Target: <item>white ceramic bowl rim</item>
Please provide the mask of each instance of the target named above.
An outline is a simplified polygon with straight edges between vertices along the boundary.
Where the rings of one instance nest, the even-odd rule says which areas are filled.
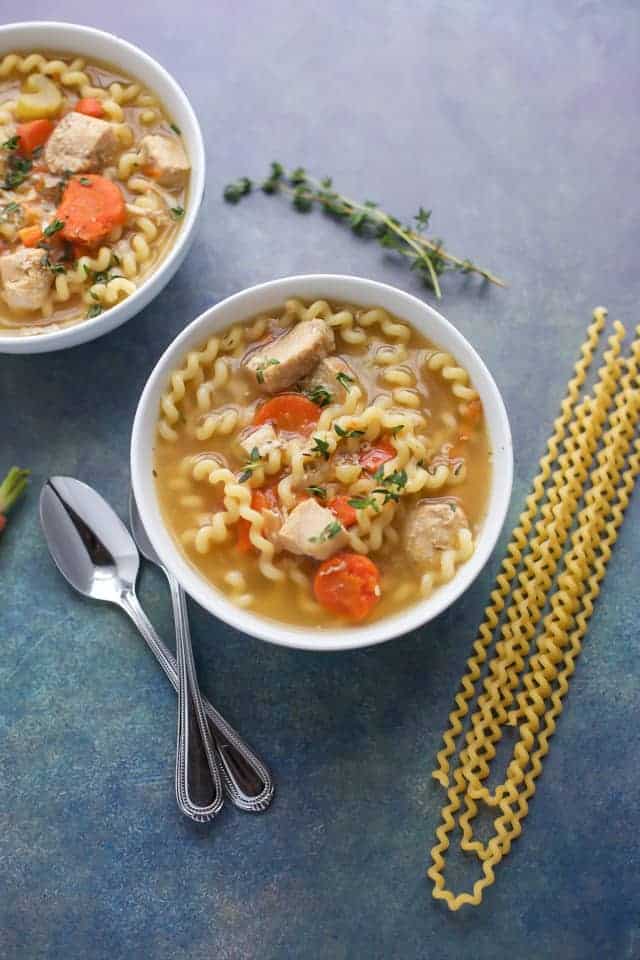
[[[188,250],[201,204],[205,181],[205,152],[200,126],[188,99],[178,82],[154,59],[135,45],[110,33],[89,26],[59,21],[30,21],[0,25],[0,59],[9,52],[23,52],[30,48],[60,54],[76,54],[108,61],[145,83],[159,95],[162,101],[171,100],[171,112],[179,126],[187,144],[191,166],[188,203],[186,213],[171,249],[133,294],[100,315],[48,333],[19,336],[0,334],[0,353],[37,353],[54,351],[89,341],[108,332],[128,320],[142,309],[156,296],[177,270]]]
[[[440,614],[468,588],[488,560],[503,525],[511,495],[513,464],[511,435],[505,406],[493,378],[473,347],[445,318],[422,301],[392,286],[353,276],[317,274],[282,278],[246,289],[209,308],[184,329],[167,348],[153,370],[142,393],[134,419],[131,444],[131,469],[133,489],[145,528],[160,558],[199,604],[226,623],[250,635],[285,646],[316,651],[350,649],[382,642],[420,627]],[[430,597],[413,604],[400,612],[367,625],[333,629],[292,626],[240,609],[203,578],[181,553],[161,519],[152,473],[152,461],[160,399],[172,371],[182,364],[188,351],[200,347],[207,337],[263,311],[275,308],[291,297],[329,300],[381,306],[418,327],[440,347],[452,353],[467,370],[482,399],[493,453],[491,489],[487,511],[472,558],[459,568],[452,581],[438,588]]]

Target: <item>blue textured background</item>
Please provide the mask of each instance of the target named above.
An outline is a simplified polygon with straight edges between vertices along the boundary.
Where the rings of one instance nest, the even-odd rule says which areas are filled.
[[[271,763],[280,791],[270,813],[257,819],[228,810],[208,829],[181,820],[173,798],[174,697],[134,630],[117,610],[93,605],[70,593],[48,559],[36,518],[37,489],[49,473],[72,473],[93,484],[125,513],[129,430],[138,394],[155,360],[179,329],[206,306],[249,284],[293,272],[350,272],[388,281],[430,299],[406,268],[318,215],[298,217],[279,200],[257,196],[236,209],[222,204],[221,186],[239,174],[261,175],[272,158],[332,175],[345,192],[382,201],[401,216],[433,206],[433,224],[454,250],[476,258],[510,280],[507,292],[454,279],[445,282],[444,312],[481,351],[504,393],[515,434],[516,476],[510,523],[518,514],[594,304],[603,303],[629,324],[638,320],[640,7],[632,0],[605,3],[549,0],[418,2],[217,2],[105,4],[24,0],[3,15],[84,21],[120,33],[162,61],[183,84],[201,119],[208,150],[208,188],[197,242],[188,261],[161,297],[123,329],[63,355],[0,358],[0,462],[32,466],[33,485],[0,544],[0,778],[0,956],[6,960],[153,958],[159,960],[281,960],[396,960],[630,960],[640,957],[639,835],[638,498],[632,504],[526,827],[480,909],[451,914],[433,901],[425,873],[442,796],[429,777],[440,736],[501,552],[466,596],[428,629],[387,645],[353,654],[315,656],[263,645],[192,609],[194,641],[205,690]],[[156,624],[170,633],[165,585],[147,570],[140,592]]]

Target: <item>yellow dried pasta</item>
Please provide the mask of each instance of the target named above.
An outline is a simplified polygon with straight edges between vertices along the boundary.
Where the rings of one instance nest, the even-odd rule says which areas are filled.
[[[593,394],[579,399],[607,313],[600,307],[594,317],[532,490],[512,540],[458,694],[433,775],[448,791],[428,874],[434,885],[432,894],[455,911],[465,904],[479,905],[485,888],[495,881],[495,868],[520,833],[562,705],[613,546],[640,467],[640,439],[636,436],[640,410],[640,327],[627,359],[619,358],[625,328],[616,323]],[[444,884],[445,856],[455,827],[461,829],[461,848],[478,856],[483,873],[470,892],[455,894]],[[493,791],[484,786],[505,724],[519,724],[519,735],[503,782]],[[494,821],[494,835],[486,842],[474,836],[473,823],[481,803],[500,810]],[[471,702],[477,693],[477,704],[453,769],[451,765]],[[479,691],[483,665],[489,670]],[[550,609],[538,628],[547,601]],[[495,638],[493,656],[488,653]]]

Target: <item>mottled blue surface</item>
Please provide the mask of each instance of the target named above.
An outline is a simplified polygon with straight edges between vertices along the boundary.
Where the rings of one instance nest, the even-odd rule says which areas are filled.
[[[59,355],[0,358],[0,465],[31,465],[34,485],[0,544],[0,778],[0,956],[5,960],[177,960],[310,958],[314,960],[633,960],[640,956],[639,829],[638,496],[631,507],[524,833],[502,866],[482,908],[453,914],[433,901],[425,874],[442,796],[429,777],[448,710],[501,553],[462,600],[429,627],[396,642],[363,652],[318,656],[261,645],[192,608],[194,641],[205,690],[271,763],[280,791],[270,813],[257,819],[228,810],[207,829],[181,820],[173,798],[174,700],[168,684],[120,612],[92,605],[69,592],[47,557],[36,519],[37,489],[49,473],[74,473],[93,484],[125,513],[129,430],[138,394],[157,356],[184,324],[211,303],[249,284],[289,273],[334,271],[369,275],[429,298],[406,268],[318,215],[298,217],[279,200],[259,196],[235,209],[221,203],[221,185],[243,172],[260,175],[273,158],[331,174],[346,193],[378,199],[403,216],[433,206],[435,227],[454,249],[482,261],[510,280],[506,291],[446,280],[442,309],[483,354],[504,393],[515,433],[516,475],[510,523],[518,514],[593,306],[602,302],[629,324],[638,320],[640,128],[638,115],[640,12],[637,2],[471,2],[201,2],[109,4],[24,0],[3,15],[78,20],[119,32],[161,60],[183,84],[199,113],[208,149],[208,189],[197,243],[190,258],[161,297],[132,322],[101,340]],[[157,576],[144,573],[141,598],[165,635],[170,629],[166,589]]]

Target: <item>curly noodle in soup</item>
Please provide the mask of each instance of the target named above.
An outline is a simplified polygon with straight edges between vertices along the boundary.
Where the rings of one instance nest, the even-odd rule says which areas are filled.
[[[100,314],[134,292],[168,252],[185,211],[190,168],[178,128],[170,121],[154,94],[119,71],[81,58],[9,54],[0,60],[0,335],[30,335],[49,332]]]
[[[191,563],[209,581],[238,604],[265,616],[304,626],[326,627],[375,619],[397,611],[452,579],[458,567],[470,558],[487,499],[490,477],[490,456],[481,403],[464,369],[404,322],[377,308],[292,300],[271,314],[257,316],[211,339],[176,371],[162,400],[155,456],[156,484],[165,522]]]

